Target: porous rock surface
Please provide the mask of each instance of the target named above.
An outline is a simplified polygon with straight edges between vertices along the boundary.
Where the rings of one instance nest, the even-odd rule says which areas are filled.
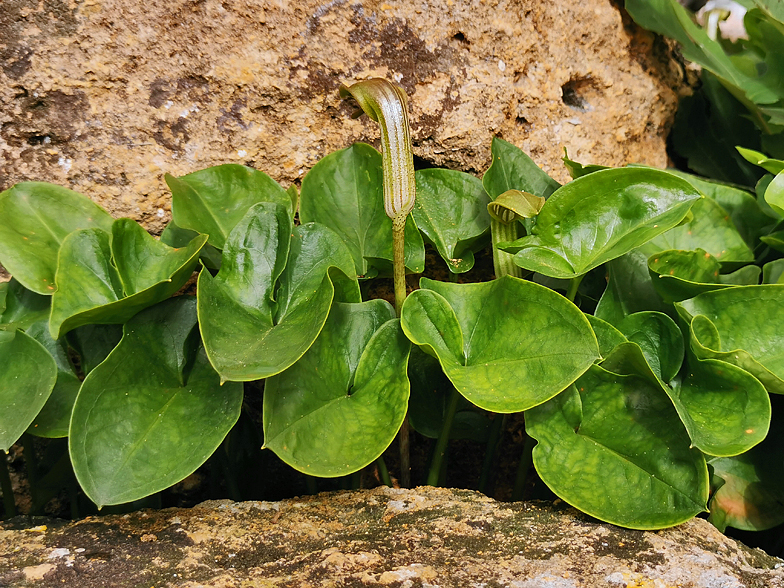
[[[122,587],[129,586],[195,588],[315,587],[392,586],[396,587],[625,588],[779,588],[784,587],[784,562],[725,537],[704,520],[695,519],[680,526],[656,532],[632,531],[597,522],[563,505],[496,502],[473,491],[427,488],[404,490],[383,487],[374,490],[326,494],[278,502],[209,501],[191,509],[171,509],[92,518],[73,523],[11,521],[0,528],[0,585],[10,587]]]
[[[169,218],[170,202],[162,174],[183,175],[211,165],[235,161],[264,170],[286,187],[295,182],[323,155],[360,139],[377,144],[378,128],[366,118],[349,120],[353,107],[338,100],[339,84],[381,75],[399,82],[409,94],[415,155],[433,164],[483,174],[490,162],[490,139],[496,134],[520,146],[559,181],[568,179],[560,160],[565,146],[576,160],[618,166],[633,161],[662,167],[666,164],[665,137],[676,106],[681,71],[664,45],[623,17],[620,0],[547,1],[527,0],[2,0],[0,7],[0,190],[22,180],[52,181],[85,193],[117,216],[131,216],[157,234]]]

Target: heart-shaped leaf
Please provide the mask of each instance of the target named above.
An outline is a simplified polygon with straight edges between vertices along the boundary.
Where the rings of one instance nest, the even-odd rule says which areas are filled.
[[[356,143],[350,147],[330,154],[319,161],[303,178],[300,199],[300,218],[303,223],[315,221],[332,229],[342,240],[348,248],[355,262],[356,274],[360,276],[372,277],[380,271],[390,270],[393,257],[392,236],[392,221],[385,212],[383,196],[382,157],[372,146],[361,143]],[[405,265],[412,273],[421,273],[424,268],[424,244],[414,221],[409,216],[405,231]]]
[[[184,229],[176,225],[175,221],[170,221],[160,235],[160,241],[165,244],[173,248],[179,248],[186,247],[199,233],[188,229]],[[209,243],[205,245],[200,254],[200,260],[208,267],[216,270],[220,269],[221,251]]]
[[[676,303],[677,312],[689,326],[692,348],[699,359],[717,359],[740,367],[759,379],[770,393],[784,394],[784,312],[784,285],[756,285],[730,288],[703,293],[694,298]]]
[[[720,274],[721,264],[715,257],[701,249],[692,251],[669,250],[654,254],[648,259],[648,268],[655,288],[665,302],[675,302],[694,297],[704,292],[736,285],[753,285],[758,283],[761,271],[759,267],[752,265],[746,266],[730,274]]]
[[[721,262],[747,262],[755,260],[752,251],[743,239],[730,218],[729,213],[710,198],[701,198],[695,202],[691,210],[694,219],[689,222],[680,225],[654,238],[645,246],[645,250],[652,253],[657,251],[672,250],[692,250],[701,249],[707,252]]]
[[[763,284],[784,284],[784,259],[779,259],[765,264],[763,267]]]
[[[326,227],[312,222],[294,228],[288,212],[281,204],[261,203],[253,206],[231,232],[224,247],[221,269],[214,278],[209,272],[201,272],[198,282],[198,302],[200,327],[210,361],[224,380],[248,381],[268,377],[286,369],[301,357],[317,337],[327,318],[338,285],[340,297],[350,302],[359,301],[359,288],[354,278],[354,262],[338,236]]]
[[[681,367],[684,355],[684,343],[680,329],[670,317],[660,312],[645,311],[631,314],[618,324],[618,330],[625,336],[627,340],[638,345],[651,369],[662,382],[669,382],[677,374]]]
[[[452,273],[464,273],[474,266],[474,254],[472,248],[485,243],[482,237],[487,235],[490,225],[490,217],[487,211],[487,205],[490,201],[479,179],[463,172],[441,169],[425,169],[416,172],[417,197],[412,213],[418,227],[428,241],[434,245]]]
[[[45,404],[55,384],[57,373],[55,362],[43,346],[21,330],[11,328],[7,330],[0,329],[0,450],[6,452],[21,436]]]
[[[694,202],[702,196],[686,181],[661,171],[641,168],[624,168],[599,171],[577,179],[557,190],[547,201],[538,215],[532,234],[505,245],[499,245],[500,249],[515,254],[515,263],[523,268],[557,278],[574,278],[626,253],[677,225],[685,218]]]
[[[56,276],[57,291],[53,297],[49,326],[52,338],[57,339],[74,328],[88,324],[122,324],[139,311],[174,295],[191,276],[202,248],[206,242],[206,235],[199,235],[184,248],[174,249],[154,239],[137,223],[129,219],[118,219],[112,226],[112,235],[98,229],[88,229],[72,232],[63,242],[58,258],[58,270]]]
[[[50,296],[41,295],[29,290],[16,280],[12,278],[9,282],[0,283],[0,325],[26,330],[33,324],[42,320],[47,320],[50,312],[51,300]]]
[[[546,198],[560,187],[559,183],[538,167],[535,162],[520,149],[512,144],[495,136],[491,143],[492,164],[483,177],[482,182],[486,191],[493,200],[508,190],[518,190]]]
[[[638,529],[658,529],[682,523],[705,509],[708,496],[708,472],[702,453],[690,447],[690,439],[667,395],[656,384],[636,375],[621,376],[593,364],[575,384],[548,402],[526,412],[526,431],[538,442],[533,452],[534,465],[542,480],[562,499],[586,513],[617,525]],[[598,492],[597,488],[612,488],[612,492]]]
[[[722,532],[729,526],[739,529],[753,531],[767,530],[784,522],[784,466],[780,457],[783,451],[781,431],[772,433],[761,444],[747,452],[736,456],[710,459],[714,478],[721,485],[715,492],[709,504],[711,513],[709,519]]]
[[[139,499],[166,488],[190,475],[214,452],[239,417],[243,394],[242,385],[235,383],[220,384],[220,379],[210,365],[200,344],[196,319],[196,301],[191,297],[182,296],[167,300],[138,314],[125,325],[123,339],[107,359],[87,376],[76,400],[70,425],[69,448],[75,474],[86,495],[99,506],[124,503]]]
[[[67,436],[72,409],[81,384],[80,380],[73,365],[68,356],[67,347],[64,340],[56,341],[51,338],[48,329],[48,324],[45,320],[34,324],[25,332],[38,341],[47,351],[54,361],[57,369],[57,377],[55,385],[48,399],[28,429],[30,433],[40,437],[59,438]]]
[[[333,477],[355,472],[377,459],[393,440],[405,417],[409,394],[409,383],[406,372],[410,344],[401,331],[393,307],[380,299],[358,304],[335,304],[317,340],[299,361],[282,373],[267,380],[265,384],[264,403],[265,446],[273,450],[284,462],[309,475]]]
[[[24,182],[16,185],[0,194],[0,218],[4,219],[0,225],[0,263],[21,283],[28,289],[40,294],[51,295],[55,289],[55,276],[59,247],[67,235],[78,229],[97,228],[109,231],[113,220],[109,214],[85,196],[56,185],[39,182]]]
[[[600,355],[596,338],[585,316],[569,301],[555,292],[531,282],[507,276],[487,283],[467,284],[444,283],[422,278],[420,282],[421,289],[413,292],[406,300],[401,313],[402,328],[410,340],[437,356],[444,371],[459,392],[475,405],[495,412],[510,413],[527,409],[551,398],[575,380]]]
[[[627,341],[626,337],[616,328],[608,322],[593,315],[585,314],[597,338],[598,343],[601,356],[605,357],[611,353],[617,346]]]
[[[209,235],[209,244],[222,250],[227,237],[233,228],[244,216],[251,206],[260,202],[269,202],[283,205],[293,217],[292,199],[281,186],[266,174],[248,167],[236,164],[225,164],[212,167],[179,177],[165,175],[166,182],[172,192],[172,215],[177,227],[183,229],[189,229],[198,233]]]
[[[654,287],[647,266],[648,255],[638,248],[611,261],[607,265],[609,271],[608,284],[597,305],[595,312],[595,316],[617,326],[627,315],[647,310],[673,313],[672,308],[664,303]]]

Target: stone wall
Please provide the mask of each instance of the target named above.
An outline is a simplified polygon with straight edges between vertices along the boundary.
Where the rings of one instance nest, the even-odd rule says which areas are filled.
[[[85,193],[117,216],[131,216],[157,234],[169,219],[169,196],[162,178],[164,171],[179,175],[218,163],[239,162],[264,170],[285,186],[297,181],[321,156],[360,139],[377,144],[378,128],[366,119],[350,120],[351,107],[338,99],[338,84],[378,75],[397,80],[409,93],[415,154],[427,162],[480,174],[488,168],[490,140],[496,134],[520,146],[559,181],[568,179],[560,160],[565,146],[575,159],[613,166],[633,161],[665,166],[665,137],[675,109],[680,71],[663,44],[624,19],[617,0],[548,1],[542,0],[229,0],[3,0],[0,6],[0,190],[22,180],[49,180]]]

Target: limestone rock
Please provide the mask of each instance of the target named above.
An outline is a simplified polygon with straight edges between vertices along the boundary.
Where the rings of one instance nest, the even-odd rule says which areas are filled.
[[[784,586],[784,562],[725,537],[704,520],[696,519],[678,527],[656,532],[632,531],[597,522],[563,505],[496,502],[476,492],[435,488],[404,490],[383,488],[367,491],[326,494],[274,503],[211,501],[190,509],[171,509],[89,519],[73,523],[49,521],[35,526],[6,523],[0,530],[0,585],[11,587],[56,586],[66,588],[140,586],[195,588],[346,586],[564,588],[780,588]]]
[[[568,177],[560,161],[565,146],[576,160],[617,166],[634,161],[659,166],[666,164],[665,136],[676,106],[679,68],[653,38],[622,17],[619,0],[556,2],[536,0],[418,0],[412,1],[350,0],[3,0],[0,10],[0,190],[22,180],[52,181],[89,195],[116,216],[131,216],[158,233],[169,218],[170,199],[162,177],[164,172],[180,175],[218,163],[239,162],[261,169],[286,186],[300,178],[321,156],[358,140],[377,143],[378,129],[366,119],[349,120],[353,107],[338,100],[338,85],[378,75],[397,80],[410,95],[415,154],[430,163],[480,174],[490,165],[490,138],[497,134],[523,148],[547,171],[562,182]]]

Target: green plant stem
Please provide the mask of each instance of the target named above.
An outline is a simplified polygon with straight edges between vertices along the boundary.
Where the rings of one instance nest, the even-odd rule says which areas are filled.
[[[492,490],[491,483],[491,478],[505,423],[508,416],[496,414],[491,426],[489,434],[478,487],[479,492],[486,494]]]
[[[401,466],[400,477],[400,483],[403,488],[409,488],[411,484],[409,436],[410,436],[410,430],[407,413],[398,434],[399,436],[399,445]]]
[[[32,500],[34,504],[37,503],[39,474],[36,460],[34,442],[33,436],[26,432],[20,438],[24,450],[25,466]]]
[[[396,313],[399,318],[401,309],[406,297],[405,263],[404,258],[404,237],[407,214],[399,214],[393,220],[393,272],[394,284],[395,306]]]
[[[574,302],[579,286],[584,276],[585,275],[581,275],[571,279],[568,288],[566,297],[572,302]]]
[[[7,454],[4,451],[0,457],[2,460],[3,464],[0,468],[0,489],[2,489],[4,510],[6,518],[15,517],[17,513],[13,489],[8,468]]]
[[[515,277],[522,277],[524,270],[514,263],[514,255],[497,249],[497,244],[501,242],[513,241],[517,239],[521,236],[521,227],[519,222],[515,221],[508,224],[503,223],[495,219],[491,219],[491,236],[493,247],[493,262],[496,279],[507,275]]]
[[[532,451],[537,442],[534,439],[526,435],[525,443],[519,464],[511,499],[513,501],[519,501],[523,499],[528,472],[532,464]]]
[[[391,487],[393,486],[388,470],[382,455],[376,462],[380,479],[385,486]]]
[[[453,386],[448,401],[447,409],[431,463],[427,480],[427,485],[432,486],[437,486],[439,479],[442,465],[447,448],[450,434],[460,395]]]
[[[306,487],[308,495],[314,495],[318,493],[317,481],[315,477],[307,475],[308,474],[303,474],[305,478]]]

